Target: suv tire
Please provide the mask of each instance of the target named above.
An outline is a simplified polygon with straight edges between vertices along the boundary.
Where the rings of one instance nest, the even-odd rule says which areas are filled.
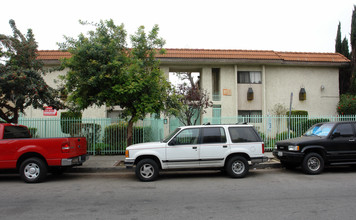
[[[154,160],[150,159],[145,159],[141,160],[137,163],[135,171],[136,175],[140,180],[144,182],[153,181],[158,177],[159,173],[159,169],[157,164]]]
[[[322,156],[320,154],[316,153],[308,153],[304,158],[302,164],[302,168],[305,173],[308,174],[314,175],[322,173],[322,172],[324,169],[324,160]]]
[[[248,173],[249,169],[249,165],[247,161],[244,157],[240,156],[235,156],[231,158],[230,158],[226,164],[225,169],[229,176],[233,178],[241,178],[245,177]]]

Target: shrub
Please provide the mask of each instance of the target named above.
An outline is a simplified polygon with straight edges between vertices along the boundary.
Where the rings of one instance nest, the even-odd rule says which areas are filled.
[[[121,153],[124,153],[125,149],[127,145],[126,138],[127,140],[127,123],[125,122],[121,122],[119,123],[110,125],[105,128],[104,133],[103,141],[104,143],[109,145],[113,148],[116,149],[120,149]],[[151,134],[152,130],[151,127],[134,126],[133,129],[133,144],[142,143],[147,142],[151,140]]]
[[[39,136],[37,133],[37,128],[28,127],[28,129],[30,133],[32,138],[38,138]]]
[[[103,143],[96,143],[95,146],[95,153],[98,155],[107,153],[105,151],[111,148],[111,145]]]
[[[85,124],[80,124],[80,136],[82,136],[86,137],[88,146],[88,150],[91,149],[92,149],[96,142],[98,142],[100,138],[101,134],[101,126],[100,124],[90,123],[83,123]]]
[[[61,115],[61,131],[66,134],[70,134],[71,136],[75,136],[79,134],[80,125],[79,127],[78,124],[81,124],[82,114],[81,112],[74,112],[68,111],[70,112],[62,112]]]
[[[342,96],[341,94],[340,100],[338,104],[337,109],[338,114],[343,115],[356,115],[356,95],[344,94]]]

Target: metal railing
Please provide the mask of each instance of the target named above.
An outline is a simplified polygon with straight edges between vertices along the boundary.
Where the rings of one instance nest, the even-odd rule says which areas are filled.
[[[32,137],[39,138],[62,137],[86,137],[88,145],[88,153],[95,155],[98,154],[124,154],[127,144],[126,140],[127,138],[127,122],[123,120],[119,119],[102,118],[94,119],[82,118],[84,119],[48,119],[42,118],[38,119],[30,118],[19,118],[19,124],[26,125],[30,130]],[[163,120],[159,119],[154,119],[148,118],[134,124],[133,133],[133,143],[138,143],[154,141],[158,141],[164,138],[163,124]]]
[[[289,116],[274,116],[268,115],[266,116],[252,116],[244,117],[240,116],[234,117],[220,117],[220,124],[227,124],[246,123],[254,125],[264,142],[266,151],[273,151],[274,145],[278,141],[301,136],[313,125],[320,122],[345,121],[356,121],[356,115],[346,116],[292,116],[290,120],[290,128],[289,125]],[[203,123],[212,122],[214,125],[214,118],[204,118]]]
[[[83,136],[87,138],[88,146],[88,153],[95,155],[98,154],[124,154],[127,144],[126,140],[127,136],[127,124],[124,120],[118,119],[103,118],[95,119],[63,119],[43,118],[39,119],[29,118],[20,118],[19,123],[29,127],[33,137],[41,138],[56,137],[68,137]],[[290,131],[288,134],[289,125],[288,127],[289,119],[287,116],[268,116],[230,117],[204,118],[203,123],[209,122],[213,124],[233,124],[246,122],[254,125],[264,142],[266,151],[272,151],[276,141],[282,140],[295,137],[300,136],[310,127],[316,123],[324,121],[343,121],[347,120],[356,121],[356,115],[350,116],[291,116]],[[158,141],[164,138],[164,119],[157,119],[149,118],[135,123],[133,131],[133,143],[138,143]],[[181,124],[178,123],[173,124],[174,120],[170,120],[172,124],[168,127],[172,131]]]

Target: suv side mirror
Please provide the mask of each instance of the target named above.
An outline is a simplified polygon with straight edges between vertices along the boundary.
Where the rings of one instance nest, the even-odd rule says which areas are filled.
[[[168,145],[172,146],[176,145],[176,139],[175,138],[171,140]]]
[[[332,138],[340,137],[341,136],[340,132],[335,132],[332,134]]]

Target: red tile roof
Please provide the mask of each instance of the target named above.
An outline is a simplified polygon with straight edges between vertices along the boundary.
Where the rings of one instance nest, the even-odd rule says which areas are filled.
[[[280,61],[303,62],[316,62],[339,63],[348,63],[351,61],[342,55],[338,53],[321,53],[299,52],[280,52],[270,51],[248,50],[218,50],[196,49],[166,49],[166,53],[162,55],[157,55],[158,58],[165,59],[173,59],[177,58],[182,59],[227,59],[260,60],[275,60]],[[56,50],[39,50],[38,53],[38,59],[45,60],[58,60],[61,58],[68,58],[72,56],[69,52]]]

